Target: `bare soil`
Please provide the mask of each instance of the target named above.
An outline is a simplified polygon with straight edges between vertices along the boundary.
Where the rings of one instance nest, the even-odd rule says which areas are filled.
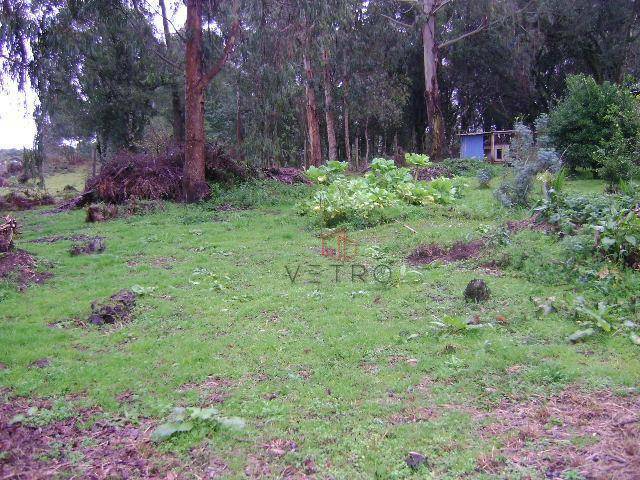
[[[121,323],[125,323],[131,320],[132,311],[135,306],[136,300],[136,294],[129,290],[124,289],[112,296],[106,301],[102,302],[96,301],[91,305],[92,312],[88,319],[88,323],[95,325],[100,325]]]
[[[438,261],[444,263],[451,263],[465,260],[478,258],[485,247],[485,242],[482,240],[477,240],[470,242],[458,242],[450,247],[446,247],[436,244],[424,245],[419,247],[408,257],[408,261],[414,265],[421,265],[430,264]]]
[[[9,252],[0,254],[0,279],[4,279],[16,282],[19,290],[23,291],[27,289],[29,285],[36,284],[42,284],[54,275],[49,272],[38,272],[38,264],[35,258],[30,254],[22,249]]]

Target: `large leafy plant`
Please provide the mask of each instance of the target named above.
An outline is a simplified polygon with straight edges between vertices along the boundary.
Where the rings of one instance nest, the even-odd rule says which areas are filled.
[[[222,427],[230,428],[239,430],[244,429],[245,423],[243,419],[236,417],[228,417],[222,416],[218,410],[214,408],[205,408],[191,407],[187,408],[179,407],[175,407],[165,422],[159,425],[152,433],[151,440],[155,442],[160,442],[168,439],[178,434],[192,431],[197,428],[210,428],[217,430]]]
[[[310,201],[301,205],[301,213],[314,215],[326,226],[332,226],[341,223],[349,222],[360,225],[372,225],[383,221],[404,205],[449,204],[460,196],[460,188],[456,180],[441,178],[428,182],[415,181],[409,168],[398,168],[393,161],[381,158],[377,158],[372,161],[369,172],[363,177],[348,178],[343,173],[343,165],[338,163],[318,168],[314,167],[307,172],[307,176],[323,187]],[[425,158],[415,160],[421,163]]]
[[[305,172],[306,176],[313,182],[319,184],[329,184],[344,174],[348,168],[349,164],[347,162],[331,161],[325,165],[318,167],[312,166]]]

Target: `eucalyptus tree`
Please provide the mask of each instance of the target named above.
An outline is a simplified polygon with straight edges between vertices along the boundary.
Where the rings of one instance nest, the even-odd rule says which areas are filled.
[[[20,87],[25,87],[27,78],[38,96],[39,106],[35,117],[38,131],[44,127],[41,123],[56,123],[55,130],[67,137],[85,138],[95,137],[100,151],[134,148],[153,110],[154,90],[163,83],[156,59],[151,52],[158,47],[149,21],[135,3],[93,0],[89,1],[37,0],[28,3],[15,0],[5,0],[2,4],[2,34],[0,38],[4,74],[18,79]]]

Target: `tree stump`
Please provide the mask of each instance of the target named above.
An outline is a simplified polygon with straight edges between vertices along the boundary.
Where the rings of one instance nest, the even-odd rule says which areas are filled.
[[[491,294],[490,290],[487,285],[483,280],[475,279],[470,282],[467,286],[464,292],[465,301],[469,302],[480,303],[488,300]]]

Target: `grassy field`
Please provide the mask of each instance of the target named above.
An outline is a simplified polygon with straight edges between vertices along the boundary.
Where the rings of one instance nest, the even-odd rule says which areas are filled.
[[[569,301],[581,287],[561,276],[561,245],[555,237],[531,230],[510,233],[499,227],[528,213],[497,209],[491,190],[479,190],[471,179],[464,199],[456,206],[415,209],[397,222],[350,233],[360,244],[358,257],[342,266],[320,254],[319,230],[295,212],[295,202],[304,195],[303,187],[291,189],[269,183],[263,192],[247,187],[231,191],[215,203],[199,206],[164,205],[164,211],[93,225],[84,224],[84,211],[47,216],[36,211],[18,215],[23,227],[18,247],[30,251],[55,277],[20,294],[10,282],[0,283],[0,380],[5,396],[25,397],[24,403],[49,398],[50,406],[33,414],[44,423],[68,419],[87,408],[114,424],[157,425],[177,406],[215,406],[225,415],[244,418],[245,430],[197,428],[152,447],[157,460],[168,462],[175,473],[192,479],[196,463],[224,478],[516,478],[544,478],[549,473],[506,454],[513,434],[490,434],[499,406],[545,401],[575,391],[586,397],[604,389],[622,396],[636,392],[640,371],[638,347],[619,335],[598,336],[584,344],[570,345],[565,338],[576,330],[575,322],[561,314],[539,315],[531,297],[554,297]],[[449,244],[483,237],[492,239],[479,259],[418,267],[408,266],[405,258],[421,244]],[[140,293],[131,323],[93,328],[77,322],[88,317],[92,302],[131,287]],[[35,244],[42,237],[103,236],[108,249],[100,255],[70,257],[71,239]],[[467,282],[478,277],[487,281],[493,297],[481,305],[466,303],[462,295]],[[478,316],[476,323],[492,325],[468,332],[440,331],[433,322]],[[568,429],[567,444],[579,449],[593,443],[582,431]],[[569,183],[572,191],[602,192],[603,184],[587,180]],[[423,453],[427,462],[415,471],[404,462],[410,451]],[[522,451],[544,450],[550,445],[542,435],[540,442],[523,441]],[[352,276],[352,262],[370,271],[364,282]],[[542,424],[551,429],[564,421],[550,416]],[[557,478],[583,478],[567,467]],[[391,270],[379,270],[380,283],[370,273],[383,264]],[[217,209],[224,202],[248,209]],[[70,457],[71,452],[60,446],[58,457]],[[45,359],[44,368],[34,368],[34,362]],[[482,267],[494,259],[500,267]]]

